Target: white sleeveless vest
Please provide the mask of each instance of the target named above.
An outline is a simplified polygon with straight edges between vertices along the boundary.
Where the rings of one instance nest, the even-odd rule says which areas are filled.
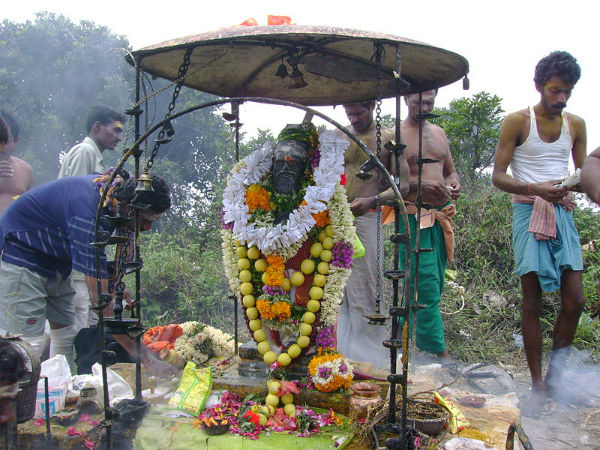
[[[569,130],[566,114],[562,112],[562,120],[561,133],[558,139],[551,143],[543,142],[539,136],[533,107],[529,107],[530,113],[530,128],[528,137],[524,143],[515,147],[510,165],[512,176],[517,180],[522,182],[531,183],[562,179],[568,174],[569,159],[573,145]]]

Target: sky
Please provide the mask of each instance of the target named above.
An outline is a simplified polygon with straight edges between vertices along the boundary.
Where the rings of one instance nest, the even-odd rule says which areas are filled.
[[[534,0],[474,1],[469,0],[405,2],[387,0],[343,2],[307,0],[297,2],[248,0],[158,2],[153,0],[128,2],[108,0],[93,2],[62,0],[48,1],[24,0],[3,3],[0,18],[18,22],[34,19],[36,11],[48,11],[61,14],[76,22],[88,20],[107,27],[117,34],[126,36],[134,49],[180,37],[203,33],[238,24],[253,16],[261,26],[266,24],[268,14],[291,16],[293,22],[300,25],[322,25],[357,29],[391,34],[420,41],[450,50],[464,56],[470,63],[470,91],[463,91],[461,81],[440,89],[435,106],[446,107],[451,100],[484,91],[502,98],[502,107],[507,113],[538,103],[539,97],[532,80],[536,62],[553,50],[567,50],[576,57],[582,69],[582,76],[575,88],[566,110],[581,117],[586,121],[588,137],[587,153],[600,146],[600,115],[595,114],[594,99],[598,97],[594,85],[600,78],[599,40],[593,31],[598,25],[593,0],[547,1]],[[303,112],[293,109],[261,105],[246,105],[241,108],[242,130],[253,136],[257,128],[278,130],[288,123],[296,123],[302,119]],[[321,108],[335,120],[347,123],[342,109]],[[393,100],[385,100],[384,112],[394,112]]]

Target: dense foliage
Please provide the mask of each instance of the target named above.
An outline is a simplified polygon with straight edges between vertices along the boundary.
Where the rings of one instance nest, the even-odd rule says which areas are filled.
[[[66,18],[49,13],[38,13],[35,22],[15,23],[5,20],[0,25],[0,95],[3,109],[7,109],[15,115],[21,124],[20,142],[15,154],[30,163],[34,170],[36,184],[49,181],[57,176],[59,167],[59,154],[77,143],[86,135],[85,122],[91,105],[107,104],[123,111],[132,98],[133,70],[125,62],[123,56],[129,45],[125,37],[113,35],[108,28],[84,21],[76,25]]]
[[[498,96],[483,92],[479,92],[470,97],[464,97],[451,101],[448,108],[437,108],[434,112],[442,116],[432,121],[443,128],[447,135],[456,168],[463,179],[468,182],[473,182],[482,177],[483,171],[491,165],[500,130],[502,109],[500,105],[501,100]]]

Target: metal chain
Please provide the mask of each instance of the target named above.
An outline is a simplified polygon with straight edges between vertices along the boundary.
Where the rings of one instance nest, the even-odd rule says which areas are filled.
[[[376,107],[376,148],[377,158],[381,160],[381,117],[382,89],[381,82],[382,76],[381,71],[383,47],[381,43],[376,43],[375,59],[377,70],[377,79],[376,90],[377,94]],[[381,281],[381,209],[378,200],[376,207],[377,207],[377,252],[376,305],[376,309],[375,314],[381,314],[381,292],[382,290]],[[381,173],[377,169],[377,198],[379,198],[379,192],[381,188]]]
[[[183,61],[179,68],[178,72],[177,81],[172,97],[165,115],[165,119],[169,117],[175,107],[177,99],[179,95],[185,79],[194,47],[188,47],[184,56]],[[160,131],[156,140],[149,159],[146,163],[146,168],[149,169],[153,166],[155,158],[162,141],[167,133],[167,124]]]

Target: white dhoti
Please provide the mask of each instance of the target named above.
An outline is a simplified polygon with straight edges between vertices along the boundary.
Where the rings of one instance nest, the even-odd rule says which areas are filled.
[[[385,305],[382,288],[383,248],[383,229],[381,229],[379,244],[377,240],[377,227],[380,222],[377,212],[370,212],[355,219],[356,233],[366,249],[366,255],[362,258],[353,260],[352,272],[346,284],[343,302],[339,309],[337,328],[337,349],[348,358],[357,361],[367,361],[378,367],[387,368],[390,363],[390,352],[381,344],[385,340],[390,338],[385,325],[369,325],[366,316],[376,313],[377,280],[378,272],[380,277],[380,304],[381,312],[385,314]],[[378,268],[377,255],[380,251],[380,263]]]

